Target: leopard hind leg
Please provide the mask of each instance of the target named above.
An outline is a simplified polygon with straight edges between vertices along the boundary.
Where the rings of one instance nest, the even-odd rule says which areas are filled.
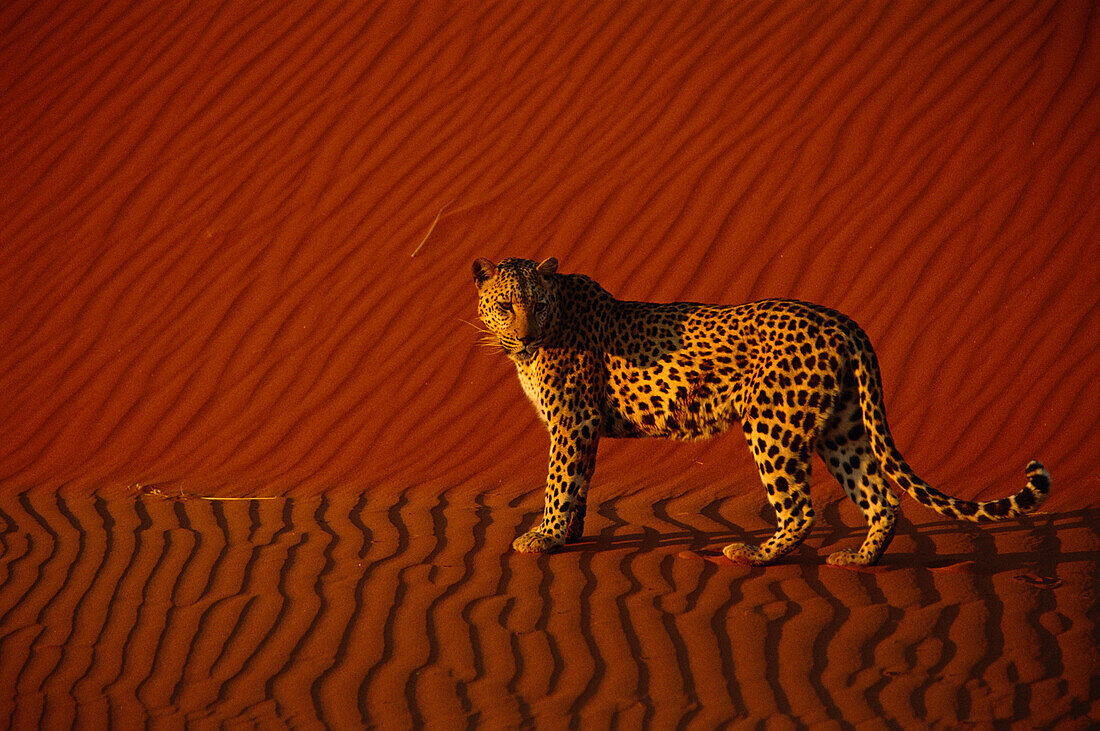
[[[804,441],[790,433],[782,440],[768,438],[766,422],[761,422],[760,431],[753,422],[744,422],[743,427],[755,460],[770,503],[775,511],[777,519],[777,531],[757,548],[743,543],[732,543],[723,549],[724,556],[735,562],[762,565],[770,563],[788,553],[800,543],[811,529],[815,517],[810,498],[809,482],[810,466],[810,452]]]
[[[854,407],[843,411],[831,421],[817,446],[817,450],[830,472],[860,509],[868,524],[868,533],[859,549],[843,549],[830,555],[826,561],[832,565],[874,565],[882,556],[893,536],[899,500],[890,488],[882,473],[880,465],[871,448],[870,442],[864,431],[857,403],[853,403]]]

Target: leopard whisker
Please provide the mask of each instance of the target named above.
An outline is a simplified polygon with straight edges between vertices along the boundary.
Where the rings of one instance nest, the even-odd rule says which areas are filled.
[[[491,331],[483,327],[469,321],[463,318],[455,318],[458,320],[472,327],[480,332],[485,333],[491,334]]]

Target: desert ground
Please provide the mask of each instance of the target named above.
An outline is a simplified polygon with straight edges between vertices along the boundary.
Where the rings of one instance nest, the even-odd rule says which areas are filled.
[[[1100,721],[1100,13],[1084,2],[799,3],[465,2],[275,3],[14,0],[0,7],[0,717],[0,727],[469,728],[963,727],[1088,728]],[[986,500],[1018,491],[1029,458],[1046,463],[1054,489],[1039,513],[987,526],[950,521],[904,496],[896,537],[878,567],[857,571],[824,565],[827,553],[862,542],[863,520],[819,462],[812,481],[819,521],[804,544],[773,567],[748,568],[723,559],[723,544],[769,536],[775,521],[739,433],[703,442],[603,441],[583,540],[552,556],[518,555],[509,544],[539,519],[549,440],[501,351],[478,346],[472,260],[552,256],[624,299],[737,303],[768,297],[802,298],[844,311],[864,327],[878,351],[893,436],[919,475],[948,494]]]

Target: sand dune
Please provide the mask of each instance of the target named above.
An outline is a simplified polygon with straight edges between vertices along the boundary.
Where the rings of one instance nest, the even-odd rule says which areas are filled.
[[[278,725],[667,725],[765,719],[957,725],[1005,720],[1075,724],[1100,721],[1097,611],[1100,312],[1100,22],[1087,6],[1067,2],[787,5],[581,3],[258,5],[101,0],[79,4],[6,3],[0,16],[0,424],[0,723],[16,728],[162,719]],[[602,443],[587,541],[550,559],[512,555],[508,544],[539,512],[547,439],[502,355],[476,346],[472,258],[552,255],[624,298],[737,302],[775,295],[817,301],[851,314],[876,342],[894,435],[913,466],[936,487],[972,499],[1014,492],[1028,458],[1041,458],[1055,477],[1044,515],[984,528],[944,522],[910,500],[882,570],[852,573],[820,565],[832,545],[859,543],[859,519],[821,468],[813,486],[823,521],[794,557],[768,570],[740,570],[707,553],[733,537],[762,538],[771,522],[747,452],[737,436],[696,444]]]

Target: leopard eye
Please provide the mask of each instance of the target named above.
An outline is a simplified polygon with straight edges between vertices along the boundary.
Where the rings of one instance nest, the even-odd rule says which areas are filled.
[[[509,302],[502,302],[498,302],[498,307],[501,312],[508,313],[512,312],[514,306]]]

